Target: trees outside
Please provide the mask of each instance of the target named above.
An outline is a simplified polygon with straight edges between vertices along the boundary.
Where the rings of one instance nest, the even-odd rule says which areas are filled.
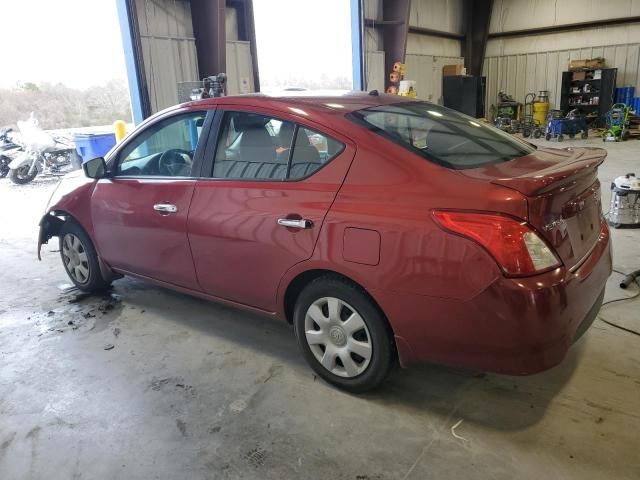
[[[0,89],[0,127],[15,125],[18,120],[26,120],[33,111],[42,129],[59,129],[103,125],[110,125],[116,120],[131,121],[130,97],[126,84],[123,80],[112,80],[103,85],[91,87],[83,90],[69,87],[62,84],[57,84],[25,82],[13,89]]]

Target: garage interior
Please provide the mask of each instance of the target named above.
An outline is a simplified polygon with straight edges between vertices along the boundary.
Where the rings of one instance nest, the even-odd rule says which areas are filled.
[[[3,287],[0,308],[0,478],[246,479],[539,479],[604,479],[635,480],[640,478],[639,434],[640,428],[640,318],[639,283],[618,287],[624,276],[640,267],[640,229],[611,228],[614,271],[607,283],[605,302],[595,323],[558,366],[537,375],[517,377],[427,365],[399,368],[374,392],[354,396],[327,385],[303,362],[289,324],[184,295],[127,276],[104,295],[86,295],[73,288],[59,262],[57,241],[44,246],[42,263],[35,258],[39,219],[57,181],[44,178],[19,187],[0,180],[0,194],[5,203],[22,208],[0,210],[0,277]],[[443,104],[443,66],[461,65],[469,76],[486,77],[483,116],[492,121],[491,105],[497,106],[499,92],[505,92],[524,108],[526,94],[547,91],[550,109],[560,109],[565,91],[562,77],[573,62],[604,58],[604,68],[617,69],[615,88],[633,87],[640,97],[640,1],[546,0],[351,0],[354,90],[386,91],[394,62],[402,62],[420,100]],[[261,91],[252,0],[117,0],[135,123],[180,101],[180,84],[226,72],[228,96]],[[528,138],[532,144],[549,147],[595,147],[607,149],[608,157],[599,170],[604,214],[610,210],[612,181],[628,173],[640,173],[640,128],[635,122],[632,117],[628,141],[602,141],[607,127],[594,123],[587,138]]]

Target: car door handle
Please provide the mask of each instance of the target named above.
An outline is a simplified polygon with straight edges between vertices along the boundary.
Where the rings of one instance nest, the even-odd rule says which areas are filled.
[[[159,212],[162,214],[177,213],[178,209],[175,205],[167,203],[158,203],[153,206],[154,210]]]
[[[277,224],[286,227],[290,228],[303,229],[309,229],[313,227],[313,221],[306,219],[299,219],[281,218],[277,220]]]

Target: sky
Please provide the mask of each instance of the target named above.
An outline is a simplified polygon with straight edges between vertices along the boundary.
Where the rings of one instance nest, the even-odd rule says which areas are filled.
[[[2,45],[2,67],[0,71],[0,87],[15,86],[17,82],[61,82],[69,86],[82,88],[103,84],[112,79],[126,79],[126,73],[119,25],[115,0],[14,0],[2,2],[1,9],[0,45]]]
[[[0,71],[0,87],[10,87],[22,82],[60,82],[69,86],[83,88],[103,84],[112,79],[125,79],[126,75],[120,30],[115,0],[13,0],[2,2],[1,11],[0,44],[2,48],[2,67]],[[317,79],[324,73],[330,78],[342,76],[351,79],[350,1],[343,0],[254,0],[254,8],[260,77],[265,84],[274,83],[275,79],[291,77]]]
[[[317,79],[324,73],[330,77],[341,76],[352,80],[350,0],[254,0],[254,10],[259,68],[261,82],[267,83],[273,79],[290,75],[311,79]]]

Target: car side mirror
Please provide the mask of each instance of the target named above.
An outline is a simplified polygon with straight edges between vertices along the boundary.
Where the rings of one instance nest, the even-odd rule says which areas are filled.
[[[83,164],[83,169],[87,177],[95,179],[98,179],[106,177],[106,165],[105,161],[103,157],[98,157],[92,159],[88,161]]]

